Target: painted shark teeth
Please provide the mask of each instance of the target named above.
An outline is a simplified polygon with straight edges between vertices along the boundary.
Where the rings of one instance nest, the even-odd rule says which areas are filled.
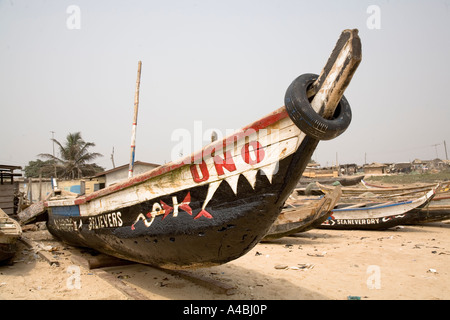
[[[274,174],[278,173],[279,162],[274,162],[274,163],[259,169],[250,170],[237,175],[234,175],[227,178],[225,180],[230,186],[236,196],[237,194],[237,186],[239,178],[240,175],[243,175],[247,180],[254,190],[256,181],[256,175],[258,171],[259,170],[261,170],[262,174],[266,175],[270,183],[272,183],[272,179]]]
[[[223,181],[227,182],[236,196],[237,194],[237,188],[240,175],[244,176],[252,187],[254,190],[256,181],[256,175],[259,169],[265,175],[266,175],[270,183],[272,183],[273,175],[278,172],[279,162],[275,162],[260,168],[250,170],[239,174],[233,175],[223,180],[219,180],[212,182],[208,185],[208,191],[200,212],[193,219],[198,219],[202,217],[212,219],[213,217],[206,209],[208,204]],[[178,207],[192,216],[192,210],[189,205],[191,200],[190,193],[188,193],[182,203],[178,204],[176,196],[172,197],[173,207],[167,204],[161,200],[160,203],[156,202],[154,204],[151,212],[147,213],[147,217],[143,214],[141,213],[131,227],[132,231],[135,229],[135,225],[139,220],[143,220],[146,227],[149,227],[153,222],[156,216],[162,211],[164,215],[163,220],[173,211],[173,216],[178,217]],[[150,218],[150,221],[146,218]]]
[[[274,174],[278,172],[279,164],[279,162],[275,162],[267,166],[261,168],[261,170],[267,177],[270,182],[271,183],[272,183],[272,179]]]
[[[256,175],[258,171],[259,170],[256,169],[252,170],[246,171],[242,173],[241,173],[247,180],[249,182],[253,189],[255,188],[256,179]]]
[[[226,181],[229,185],[233,191],[236,196],[237,194],[237,188],[238,182],[240,175],[243,175],[251,185],[254,190],[255,186],[256,180],[256,175],[259,170],[266,175],[270,183],[272,183],[273,175],[278,172],[279,162],[274,162],[274,163],[259,169],[250,170],[240,174],[234,175],[229,177],[224,180],[213,182],[209,184],[207,196],[205,200],[203,205],[202,210],[204,210],[206,206],[213,196],[222,181]]]

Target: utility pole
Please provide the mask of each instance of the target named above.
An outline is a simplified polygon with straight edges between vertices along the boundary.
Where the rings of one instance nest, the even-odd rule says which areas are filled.
[[[114,157],[114,146],[112,149],[111,157],[113,168],[114,169],[115,168]]]
[[[445,154],[446,156],[446,160],[449,160],[448,157],[446,143],[445,139],[443,143],[444,143]]]

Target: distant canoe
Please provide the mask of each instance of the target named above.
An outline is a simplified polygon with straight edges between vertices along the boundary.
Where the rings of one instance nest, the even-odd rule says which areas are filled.
[[[333,178],[311,178],[302,176],[297,187],[301,188],[300,187],[308,185],[308,184],[318,182],[322,184],[332,184],[338,181],[340,185],[345,186],[353,186],[358,184],[364,179],[364,175],[359,175],[357,176],[341,176]]]
[[[407,224],[419,224],[424,223],[437,222],[446,220],[450,219],[450,206],[429,206],[431,207],[426,207],[419,209],[414,209],[414,217]]]
[[[302,200],[304,201],[294,202],[282,211],[275,222],[271,227],[269,231],[263,240],[271,240],[276,239],[296,233],[308,231],[318,226],[326,220],[330,215],[333,209],[339,200],[341,193],[340,188],[336,188],[332,192],[318,198]]]
[[[415,213],[415,217],[408,224],[417,224],[433,222],[437,222],[450,219],[450,199],[448,196],[448,190],[444,189],[444,193],[437,193],[435,197],[425,206],[421,208],[414,209]]]
[[[386,195],[391,196],[395,195],[398,196],[410,194],[420,192],[427,191],[436,188],[437,183],[429,184],[418,186],[399,187],[383,188],[376,187],[372,188],[362,187],[342,187],[342,196],[359,196],[365,193],[369,192],[378,195]],[[316,183],[319,188],[323,192],[330,192],[336,186],[325,185],[318,183]]]
[[[435,196],[435,189],[433,189],[417,199],[394,202],[383,202],[379,203],[369,202],[371,203],[342,204],[336,207],[328,219],[319,226],[319,228],[328,229],[343,229],[352,230],[356,229],[367,230],[381,230],[393,227],[401,224],[405,224],[412,220],[417,215],[413,210],[424,206]]]
[[[360,184],[364,177],[365,176],[347,176],[332,178],[311,178],[302,176],[296,187],[295,192],[296,195],[323,195],[325,192],[320,189],[316,183],[327,185],[331,185],[339,181],[338,185],[345,186],[352,186]]]

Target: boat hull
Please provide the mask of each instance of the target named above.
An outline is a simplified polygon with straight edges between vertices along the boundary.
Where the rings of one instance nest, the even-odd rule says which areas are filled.
[[[318,199],[306,200],[304,204],[297,204],[292,208],[283,209],[263,240],[273,240],[294,234],[307,231],[317,227],[321,224],[331,215],[332,211],[341,195],[340,188],[336,188],[332,192],[325,195]]]
[[[423,196],[417,199],[393,203],[379,205],[366,208],[361,207],[351,208],[334,209],[329,218],[318,227],[324,229],[355,230],[383,230],[397,226],[397,225],[406,224],[415,219],[419,216],[419,211],[415,209],[424,207],[435,196],[435,190],[433,189]]]
[[[12,258],[13,258],[16,253],[17,249],[17,244],[13,243],[9,243],[5,244],[4,243],[0,243],[0,264],[4,264],[9,262],[8,261]]]
[[[22,230],[18,222],[11,218],[0,208],[0,263],[6,263],[12,258],[13,258],[17,250],[17,241],[21,238]]]
[[[77,206],[49,207],[48,229],[54,235],[72,245],[89,247],[110,255],[125,259],[172,269],[205,267],[224,263],[237,258],[246,253],[261,240],[278,216],[286,199],[297,182],[316,146],[318,141],[306,137],[296,153],[280,161],[277,173],[273,175],[271,182],[261,170],[257,172],[254,187],[242,174],[238,179],[236,195],[226,180],[221,182],[205,209],[211,217],[200,214],[204,200],[208,194],[209,184],[178,192],[120,209],[120,212],[102,214],[94,216],[80,216]],[[144,213],[152,211],[156,203],[174,207],[173,196],[179,204],[177,217],[172,214],[156,216],[150,224],[151,219]]]
[[[317,228],[324,229],[349,230],[384,230],[400,225],[409,223],[412,220],[418,215],[412,212],[409,212],[401,214],[373,218],[367,217],[352,218],[348,219],[337,217],[337,218],[332,214]]]
[[[315,123],[299,117],[305,110],[313,110],[306,97],[306,88],[316,80],[318,75],[306,74],[294,79],[295,89],[288,89],[287,103],[290,107],[283,107],[221,140],[214,142],[197,152],[178,161],[172,162],[92,194],[74,199],[56,199],[45,203],[49,214],[48,228],[51,233],[72,245],[86,246],[116,257],[166,268],[187,268],[204,267],[225,263],[246,253],[261,240],[280,213],[284,203],[298,182],[319,141],[316,135],[305,135],[304,130],[317,132],[317,136],[334,137],[346,130],[352,117],[347,100],[343,97],[337,108],[336,124],[331,120],[319,126]],[[303,99],[294,99],[298,93]],[[297,109],[302,112],[292,115]]]
[[[421,209],[414,209],[414,217],[407,224],[417,224],[433,222],[438,222],[450,219],[450,207],[428,206]]]

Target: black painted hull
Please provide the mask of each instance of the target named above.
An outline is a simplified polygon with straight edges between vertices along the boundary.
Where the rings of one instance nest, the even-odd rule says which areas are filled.
[[[264,174],[258,172],[254,189],[242,175],[239,179],[236,195],[227,184],[222,182],[206,208],[214,218],[201,217],[194,219],[202,209],[201,204],[206,195],[208,186],[201,186],[121,209],[122,226],[114,228],[102,228],[88,227],[102,222],[90,222],[88,217],[65,217],[54,214],[52,207],[49,207],[48,229],[55,236],[72,245],[89,247],[110,255],[125,259],[166,268],[186,268],[205,267],[225,263],[241,256],[253,248],[266,233],[279,214],[285,201],[297,183],[318,142],[317,140],[306,137],[296,152],[287,158],[280,161],[278,172],[273,176],[271,184]],[[157,216],[149,228],[141,221],[134,221],[140,212],[149,212],[154,203],[161,201],[168,204],[174,195],[180,204],[189,192],[191,198],[190,205],[193,215],[180,210],[176,218],[171,215]],[[76,230],[72,226],[79,226],[81,222],[84,227]],[[62,222],[67,224],[67,230],[61,227]]]
[[[5,264],[9,262],[14,256],[17,250],[17,246],[15,243],[11,243],[5,244],[1,243],[0,246],[0,264]]]
[[[450,207],[435,207],[431,206],[420,209],[414,209],[415,216],[407,223],[410,224],[417,224],[434,222],[438,222],[450,219]]]
[[[332,225],[329,220],[325,220],[325,222],[316,227],[322,229],[349,230],[384,230],[395,227],[401,225],[407,224],[416,218],[417,214],[413,212],[409,212],[404,214],[398,215],[388,216],[381,218],[373,218],[351,219],[336,219]]]

